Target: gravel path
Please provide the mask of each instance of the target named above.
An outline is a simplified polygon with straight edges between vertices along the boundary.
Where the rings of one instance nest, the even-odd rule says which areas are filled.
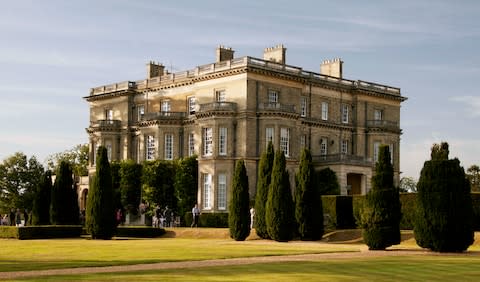
[[[369,251],[365,248],[357,252],[326,253],[320,254],[310,254],[260,257],[239,258],[206,260],[199,261],[167,262],[148,264],[114,266],[100,267],[87,267],[60,269],[8,272],[0,272],[0,280],[28,277],[37,277],[51,275],[70,275],[95,273],[130,272],[135,271],[172,269],[195,268],[217,266],[244,265],[260,263],[285,262],[294,261],[311,261],[333,259],[346,259],[368,257],[405,256],[406,255],[430,255],[480,256],[480,252],[471,252],[456,254],[446,254],[436,253],[425,250],[405,250],[401,249],[382,251]]]

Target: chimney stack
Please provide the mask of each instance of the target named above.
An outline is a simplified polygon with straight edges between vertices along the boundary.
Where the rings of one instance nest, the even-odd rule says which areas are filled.
[[[286,64],[286,48],[282,45],[284,44],[281,44],[274,47],[266,48],[264,50],[264,57],[263,55],[264,60],[270,61],[282,64]]]
[[[216,50],[216,60],[217,64],[219,62],[231,60],[234,58],[234,52],[235,52],[230,46],[229,48],[222,46],[224,45],[219,45]]]
[[[336,58],[332,60],[326,60],[321,63],[320,68],[320,72],[321,74],[339,78],[342,78],[342,74],[343,70],[342,71],[343,66],[343,62],[340,58]]]
[[[154,77],[162,76],[164,73],[164,69],[165,67],[161,64],[150,61],[151,62],[147,63],[147,78],[150,79]]]

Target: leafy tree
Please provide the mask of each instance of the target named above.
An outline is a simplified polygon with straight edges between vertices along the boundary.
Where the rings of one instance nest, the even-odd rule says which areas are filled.
[[[61,161],[58,167],[55,180],[51,194],[50,221],[53,225],[63,225],[78,224],[79,215],[77,195],[72,176],[73,175],[71,165],[66,161]]]
[[[178,200],[178,211],[179,215],[183,217],[185,213],[191,210],[193,206],[197,203],[198,181],[198,162],[195,155],[184,159],[180,159],[177,164],[177,170],[175,174],[174,188],[176,192],[176,196]]]
[[[302,151],[300,161],[299,170],[296,176],[295,203],[295,215],[298,226],[299,233],[302,240],[320,240],[323,234],[323,211],[321,197],[319,187],[314,184],[314,171],[311,154],[308,149],[304,148]]]
[[[114,195],[113,202],[114,200],[114,205],[115,209],[120,209],[124,210],[121,199],[121,193],[120,178],[121,180],[120,173],[120,162],[116,161],[112,161],[110,164],[111,173],[112,179],[112,187]]]
[[[143,172],[142,199],[149,203],[151,207],[158,204],[162,207],[168,206],[172,210],[176,210],[177,204],[174,187],[175,173],[175,163],[171,161],[165,161],[157,160],[153,161],[145,162]]]
[[[286,170],[286,162],[284,154],[282,151],[276,151],[272,171],[271,181],[268,194],[265,218],[266,216],[267,230],[270,238],[276,241],[287,241],[291,240],[293,236],[294,220],[294,210],[291,192],[288,172]]]
[[[20,152],[18,152],[4,160],[0,165],[0,208],[4,213],[12,208],[25,208],[31,210],[38,183],[40,183],[43,176],[44,170],[43,166],[38,162],[35,155],[28,159],[26,155]]]
[[[407,193],[405,192],[413,193],[417,192],[417,187],[416,189],[417,184],[415,180],[411,177],[403,177],[400,179],[399,188],[400,192],[402,192]]]
[[[119,175],[120,177],[120,188],[121,200],[122,206],[126,208],[127,211],[133,214],[137,214],[137,207],[139,206],[141,198],[141,185],[142,169],[142,165],[138,164],[132,160],[125,160],[120,163]]]
[[[480,167],[477,165],[471,165],[467,170],[467,177],[470,182],[472,192],[480,192]]]
[[[249,195],[248,178],[245,166],[243,160],[238,160],[236,164],[235,172],[232,183],[228,218],[230,237],[237,241],[244,241],[250,233],[250,222],[249,199]]]
[[[32,225],[50,225],[50,208],[52,185],[51,171],[49,170],[45,172],[43,177],[39,185],[34,199],[32,211]]]
[[[339,195],[340,193],[340,186],[335,172],[329,168],[325,168],[317,172],[315,176],[316,178],[316,182],[320,190],[320,194],[323,195]]]
[[[274,157],[274,151],[272,142],[269,142],[267,150],[263,152],[260,159],[258,168],[257,187],[255,198],[255,212],[254,225],[256,233],[260,238],[266,239],[270,238],[268,234],[266,220],[266,207],[271,179],[272,170]]]
[[[56,171],[61,161],[65,161],[71,164],[73,172],[75,176],[88,176],[88,167],[89,145],[87,144],[79,144],[71,149],[58,153],[51,155],[47,157],[47,163],[49,170]]]
[[[96,173],[91,183],[88,195],[86,214],[86,224],[87,232],[90,233],[93,239],[111,239],[115,232],[116,227],[115,216],[115,209],[112,198],[113,198],[112,179],[107,154],[107,150],[104,146],[100,146],[97,151],[96,162]]]
[[[375,174],[372,178],[372,188],[366,196],[366,200],[362,217],[362,224],[364,229],[363,234],[364,241],[368,245],[370,250],[383,250],[388,247],[394,245],[399,244],[401,239],[400,234],[401,206],[399,198],[399,191],[394,186],[393,182],[394,172],[390,157],[389,146],[383,145],[379,149],[379,156],[375,168]]]
[[[474,239],[473,222],[473,212],[472,201],[470,191],[470,183],[466,178],[464,170],[460,165],[459,159],[448,159],[448,143],[443,143],[439,145],[435,143],[432,149],[431,160],[424,163],[418,184],[417,203],[417,216],[414,229],[415,238],[419,246],[439,252],[460,252],[464,251],[472,244]]]

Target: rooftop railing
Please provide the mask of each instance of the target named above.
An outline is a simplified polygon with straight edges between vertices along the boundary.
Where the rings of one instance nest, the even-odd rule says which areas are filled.
[[[90,123],[90,127],[94,128],[107,129],[117,129],[121,127],[121,120],[98,120],[96,121],[91,121]]]
[[[367,127],[374,128],[396,129],[399,129],[399,123],[395,121],[381,120],[367,120]]]
[[[325,164],[341,164],[362,165],[370,166],[374,164],[373,163],[371,159],[366,157],[346,154],[329,154],[325,155],[312,155],[312,161],[315,162]]]
[[[292,113],[296,113],[295,109],[295,105],[288,104],[274,103],[259,103],[258,105],[258,109],[260,110],[269,111],[285,112]]]
[[[232,102],[212,102],[214,103],[210,103],[200,104],[199,107],[198,112],[218,111],[232,111],[232,112],[236,111],[236,103]]]
[[[308,79],[338,84],[342,86],[384,93],[392,95],[396,95],[400,96],[400,88],[393,87],[375,83],[359,80],[355,81],[321,74],[304,70],[299,67],[279,63],[252,57],[244,56],[246,57],[236,58],[231,60],[198,66],[193,69],[174,73],[170,73],[157,77],[131,82],[130,81],[93,88],[91,90],[90,95],[96,95],[101,94],[134,88],[141,90],[160,86],[163,84],[178,82],[200,76],[241,67],[252,67],[281,72],[286,74],[299,76]]]
[[[152,112],[148,113],[145,113],[141,118],[142,121],[156,120],[171,119],[181,119],[185,118],[186,114],[185,112]]]

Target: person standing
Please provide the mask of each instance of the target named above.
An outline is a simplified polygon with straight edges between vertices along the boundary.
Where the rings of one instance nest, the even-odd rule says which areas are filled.
[[[16,216],[15,215],[16,225],[17,227],[21,226],[21,219],[22,213],[21,215],[20,209],[17,209]]]
[[[250,221],[251,219],[250,225],[250,229],[253,229],[254,225],[255,210],[254,207],[251,207],[250,212]]]
[[[191,227],[196,226],[194,227],[198,227],[198,223],[200,214],[200,211],[197,204],[196,203],[192,209],[192,214],[193,218]]]
[[[28,226],[27,225],[29,218],[28,210],[26,209],[25,208],[23,213],[24,221],[24,226]]]
[[[9,222],[10,226],[15,226],[15,209],[12,208],[9,215]]]

